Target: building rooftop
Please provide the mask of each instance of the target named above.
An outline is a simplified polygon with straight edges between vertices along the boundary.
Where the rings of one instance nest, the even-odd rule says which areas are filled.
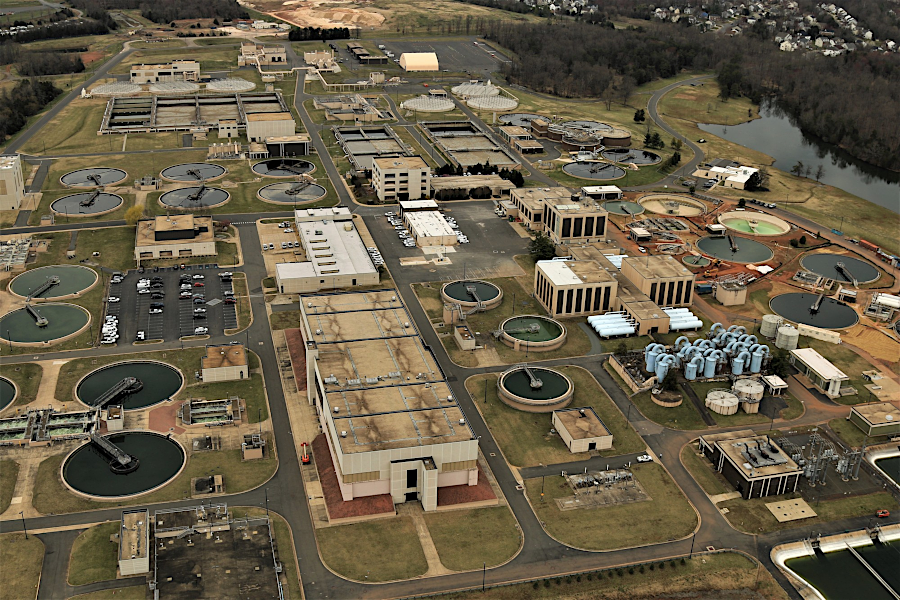
[[[266,137],[265,140],[268,143],[287,143],[310,142],[310,136],[304,132],[292,135],[284,136],[276,136]]]
[[[144,64],[132,65],[131,70],[162,69],[170,69],[176,66],[190,66],[199,68],[199,63],[194,60],[174,60],[169,63],[149,64]]]
[[[589,407],[583,408],[573,408],[553,411],[557,418],[569,434],[574,439],[581,439],[608,436],[610,432],[596,413],[593,408]]]
[[[15,168],[19,161],[19,155],[0,155],[0,168],[4,169],[7,168]]]
[[[268,121],[293,121],[293,115],[289,112],[262,112],[258,113],[247,113],[246,118],[247,122]]]
[[[374,158],[373,165],[378,167],[382,171],[402,169],[407,169],[411,170],[420,169],[430,170],[427,164],[420,156],[410,156],[408,157],[390,157]]]
[[[351,221],[338,221],[331,219],[324,219],[320,221],[297,221],[296,226],[306,254],[317,276],[325,278],[329,276],[376,273],[377,271],[355,226]]]
[[[619,255],[621,250],[620,246],[614,242],[591,242],[593,243],[578,245],[568,245],[567,249],[571,256],[577,260],[593,260],[598,262],[605,269],[615,271],[619,270],[611,263],[607,257]]]
[[[611,274],[597,262],[588,260],[579,261],[573,260],[551,260],[549,261],[539,261],[536,266],[547,278],[555,286],[586,284],[601,284],[615,281]]]
[[[120,561],[144,558],[148,556],[150,518],[148,509],[140,509],[136,510],[122,511],[118,557]]]
[[[340,206],[335,207],[317,208],[303,208],[294,210],[294,217],[297,222],[331,219],[336,220],[352,220],[352,214],[348,208]]]
[[[475,438],[466,421],[463,413],[457,406],[437,409],[408,410],[403,412],[356,417],[335,418],[334,422],[339,434],[338,440],[344,454],[467,441]],[[346,438],[340,432],[347,432]]]
[[[325,382],[325,392],[352,389],[383,387],[407,383],[443,380],[443,376],[432,354],[426,349],[418,336],[337,342],[321,348],[318,360],[318,369]]]
[[[179,215],[165,215],[139,221],[136,230],[136,246],[158,245],[169,245],[182,243],[209,242],[214,241],[214,230],[212,217],[206,216],[196,216],[192,214],[183,214]],[[157,233],[175,233],[184,232],[185,238],[168,237],[161,239],[157,239]]]
[[[401,210],[431,209],[436,210],[438,209],[438,205],[436,201],[432,199],[421,199],[419,200],[415,200],[399,201],[398,203]]]
[[[600,186],[585,186],[581,188],[582,192],[587,195],[599,194],[614,193],[621,193],[622,191],[620,188],[614,185],[602,185]]]
[[[373,308],[343,312],[317,312],[307,309],[307,321],[312,340],[320,344],[369,339],[411,336],[418,335],[412,323],[412,319],[402,304],[396,303],[393,307]]]
[[[531,132],[520,126],[502,126],[498,129],[510,137],[531,137]]]
[[[849,377],[815,350],[811,348],[790,349],[790,353],[825,380],[829,381],[837,379],[842,381],[849,380]]]
[[[673,278],[692,277],[693,273],[677,260],[673,257],[668,255],[651,256],[632,257],[627,257],[622,260],[623,268],[627,264],[639,275],[645,279],[662,279]]]
[[[556,201],[556,203],[572,203],[573,192],[567,188],[563,187],[553,187],[551,188],[517,188],[511,191],[511,194],[517,198],[524,204],[530,208],[535,209],[542,209],[543,203],[551,201]]]
[[[201,359],[201,369],[211,369],[224,367],[245,366],[248,364],[247,355],[243,345],[226,345],[222,346],[207,346],[207,354]]]
[[[407,385],[396,385],[385,387],[365,389],[350,389],[328,393],[327,398],[334,418],[368,416],[414,410],[455,407],[457,403],[447,383],[443,382],[425,383],[416,383]]]
[[[441,213],[437,211],[406,212],[403,217],[414,231],[417,237],[431,237],[456,236],[455,232],[445,219]]]
[[[900,423],[900,405],[892,402],[877,402],[873,403],[861,404],[853,406],[852,410],[857,413],[867,422],[871,425],[884,425],[890,423]]]
[[[442,177],[432,177],[430,180],[430,187],[435,192],[446,189],[471,189],[486,186],[493,189],[508,190],[515,189],[515,185],[511,182],[495,174],[489,175],[450,176]]]
[[[391,289],[319,295],[306,295],[301,298],[308,319],[312,314],[339,312],[347,313],[395,308],[405,309],[396,291]]]
[[[799,466],[773,441],[766,435],[757,435],[751,430],[742,430],[701,436],[707,444],[718,446],[728,458],[748,479],[773,475],[800,472]]]

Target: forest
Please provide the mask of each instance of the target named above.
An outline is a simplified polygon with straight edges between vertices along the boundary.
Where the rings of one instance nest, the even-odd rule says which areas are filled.
[[[0,139],[4,139],[20,130],[26,123],[29,117],[39,112],[62,92],[50,82],[33,79],[22,79],[10,90],[6,90],[0,93]]]
[[[19,43],[25,43],[34,41],[82,36],[107,34],[110,30],[115,28],[115,23],[110,17],[108,21],[84,20],[75,20],[63,21],[46,26],[34,28],[6,37],[12,41]]]
[[[288,35],[288,40],[293,41],[322,40],[321,41],[344,39],[351,39],[351,37],[358,37],[359,30],[356,28],[351,29],[347,28],[331,28],[303,27],[305,28],[292,27]]]
[[[551,21],[537,24],[478,20],[483,36],[512,51],[517,59],[502,66],[508,82],[562,97],[595,97],[627,103],[635,86],[660,78],[672,77],[685,69],[718,71],[723,89],[723,101],[742,94],[757,103],[765,99],[775,103],[807,133],[841,147],[866,162],[896,171],[900,170],[900,98],[900,56],[890,53],[856,52],[833,58],[810,54],[780,52],[773,43],[748,36],[732,38],[702,34],[694,28],[649,23],[641,28],[615,29],[570,21],[559,23]]]
[[[217,17],[223,20],[231,20],[239,18],[248,18],[248,13],[234,0],[156,0],[152,3],[145,0],[72,0],[71,4],[76,8],[87,11],[94,10],[139,9],[143,17],[157,23],[169,23],[176,20],[187,19],[212,18]]]

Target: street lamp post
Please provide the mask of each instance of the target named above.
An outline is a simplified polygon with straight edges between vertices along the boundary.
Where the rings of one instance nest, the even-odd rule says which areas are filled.
[[[23,529],[25,536],[26,541],[28,539],[28,535],[25,518],[24,517],[24,512],[20,510],[19,515],[21,516],[23,527]]]

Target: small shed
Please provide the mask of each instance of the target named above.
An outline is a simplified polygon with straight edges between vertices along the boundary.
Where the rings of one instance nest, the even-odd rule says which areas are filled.
[[[613,442],[613,436],[591,406],[583,408],[571,408],[553,411],[552,416],[553,425],[566,445],[572,453],[585,452],[593,450],[604,450],[612,448]]]

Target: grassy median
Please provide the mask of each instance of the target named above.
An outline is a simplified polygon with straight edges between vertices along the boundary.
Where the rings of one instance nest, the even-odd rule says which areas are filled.
[[[5,533],[0,535],[0,582],[0,588],[3,597],[12,600],[22,600],[36,597],[41,574],[44,551],[44,546],[40,539],[31,534],[26,538],[24,533]]]
[[[424,574],[429,568],[411,517],[395,517],[318,529],[316,535],[322,560],[332,570],[342,577],[358,581],[378,582],[410,579]]]
[[[430,534],[442,563],[446,568],[456,571],[465,571],[494,566],[501,564],[513,557],[520,548],[522,538],[516,522],[509,509],[504,506],[486,508],[425,513],[424,517]]]
[[[706,493],[711,496],[726,493],[733,490],[729,489],[724,483],[719,475],[714,471],[710,462],[698,454],[696,449],[694,443],[685,445],[681,452],[681,460],[684,466],[704,491]]]
[[[8,364],[2,370],[2,376],[7,379],[14,382],[18,388],[18,393],[15,401],[11,406],[23,406],[34,401],[37,395],[43,372],[42,366],[34,363]]]
[[[67,580],[70,585],[77,586],[103,581],[116,579],[118,559],[118,543],[110,539],[119,532],[119,521],[96,525],[82,532],[75,541],[70,552]]]
[[[6,512],[11,503],[19,470],[19,466],[16,461],[9,459],[0,460],[0,513]]]

